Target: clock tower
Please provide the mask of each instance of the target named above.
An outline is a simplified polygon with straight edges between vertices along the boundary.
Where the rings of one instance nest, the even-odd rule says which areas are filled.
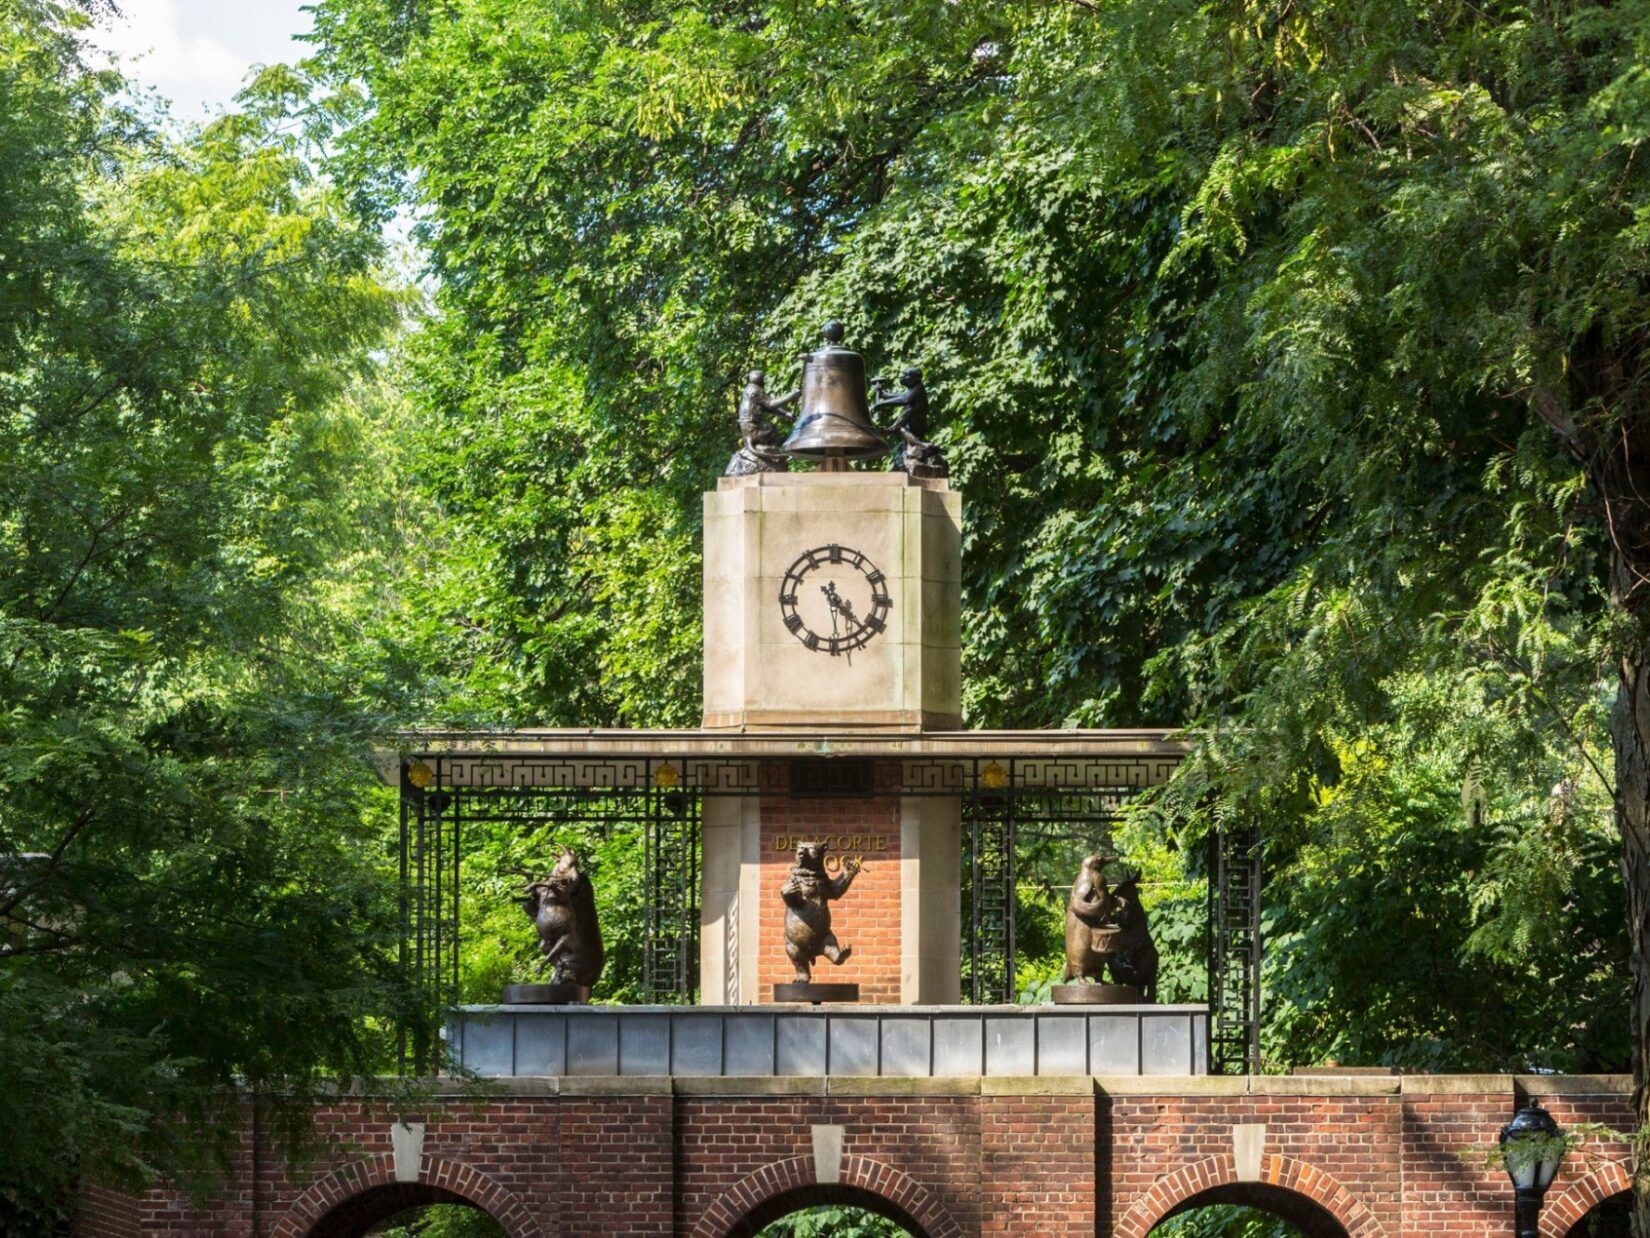
[[[954,797],[905,794],[901,760],[854,758],[855,740],[911,742],[960,727],[960,495],[950,488],[939,451],[926,441],[926,399],[917,370],[905,371],[906,393],[879,398],[878,407],[903,406],[895,431],[904,440],[888,468],[889,446],[870,423],[863,363],[830,324],[825,347],[807,357],[798,395],[767,399],[760,372],[752,372],[739,413],[745,443],[704,503],[704,729],[713,732],[794,739],[796,760],[767,765],[760,797],[706,799],[702,829],[701,1002],[710,1005],[766,1004],[796,974],[786,955],[784,888],[800,843],[824,842],[828,877],[860,869],[831,914],[836,936],[848,949],[839,965],[819,959],[813,979],[856,985],[865,1004],[943,1004],[960,1000],[960,802]],[[790,437],[764,418],[799,396],[801,401]],[[818,461],[814,471],[789,471],[794,460]],[[878,461],[873,468],[849,469],[850,458]]]

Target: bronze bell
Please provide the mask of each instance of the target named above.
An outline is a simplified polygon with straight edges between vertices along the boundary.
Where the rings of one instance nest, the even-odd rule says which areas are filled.
[[[799,412],[795,426],[782,448],[791,457],[825,461],[828,469],[846,460],[874,458],[887,453],[887,442],[877,433],[870,419],[863,356],[840,346],[844,328],[840,322],[832,321],[823,328],[827,344],[813,353],[805,355]]]

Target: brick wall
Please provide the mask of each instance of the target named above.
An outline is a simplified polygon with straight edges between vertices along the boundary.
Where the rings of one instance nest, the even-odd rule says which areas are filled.
[[[844,898],[831,904],[833,931],[841,943],[852,948],[849,960],[838,968],[821,957],[814,966],[815,981],[859,983],[861,1003],[894,1005],[900,1001],[901,952],[900,875],[900,807],[897,795],[794,798],[788,793],[783,766],[770,765],[764,773],[769,781],[760,800],[760,907],[757,1002],[772,1002],[772,985],[796,978],[784,950],[784,904],[779,892],[793,864],[795,841],[831,841],[827,873],[837,877],[844,856],[862,852],[865,866]],[[883,762],[873,768],[878,789],[897,786],[898,764]],[[867,839],[875,839],[880,847],[866,846]]]
[[[87,1184],[82,1188],[70,1229],[73,1238],[123,1238],[138,1231],[140,1216],[138,1201],[128,1194],[95,1184]]]
[[[1419,1079],[869,1079],[577,1079],[514,1081],[515,1093],[448,1101],[407,1117],[425,1129],[416,1182],[395,1182],[388,1109],[363,1100],[340,1101],[315,1115],[334,1151],[306,1171],[291,1170],[248,1135],[236,1175],[204,1206],[158,1190],[129,1208],[93,1192],[84,1215],[111,1218],[86,1235],[269,1235],[273,1238],[354,1238],[371,1219],[411,1203],[465,1198],[489,1209],[515,1238],[609,1234],[718,1237],[801,1204],[837,1200],[885,1207],[939,1238],[970,1234],[1092,1234],[1144,1238],[1161,1218],[1192,1203],[1249,1202],[1272,1208],[1314,1238],[1503,1238],[1511,1227],[1511,1191],[1501,1170],[1482,1168],[1474,1153],[1489,1146],[1524,1094],[1512,1078]],[[1594,1142],[1587,1157],[1573,1157],[1555,1187],[1543,1222],[1545,1238],[1563,1238],[1591,1205],[1625,1187],[1624,1147]],[[1625,1080],[1522,1080],[1565,1126],[1587,1121],[1625,1127],[1631,1117]],[[815,1126],[843,1128],[837,1182],[822,1181],[813,1156]],[[1235,1157],[1233,1127],[1265,1127],[1251,1177]]]
[[[983,1095],[980,1104],[981,1175],[979,1197],[980,1234],[1078,1235],[1096,1233],[1096,1187],[1095,1096],[1090,1088],[1087,1094]]]

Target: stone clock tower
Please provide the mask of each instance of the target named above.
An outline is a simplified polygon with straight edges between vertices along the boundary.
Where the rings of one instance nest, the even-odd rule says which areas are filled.
[[[864,870],[833,912],[836,933],[853,955],[839,968],[821,962],[817,979],[858,983],[867,1004],[957,1002],[960,942],[960,805],[953,799],[899,795],[899,761],[828,760],[855,736],[920,736],[960,728],[960,498],[943,476],[912,476],[922,470],[850,471],[843,455],[887,457],[888,448],[868,425],[862,363],[828,330],[829,346],[807,357],[796,427],[770,469],[722,478],[704,500],[704,727],[707,731],[794,736],[798,758],[831,780],[862,783],[812,795],[806,785],[775,785],[759,799],[706,801],[703,835],[701,1001],[713,1005],[767,1002],[774,984],[792,979],[783,943],[783,905],[778,893],[798,841],[825,840],[835,859],[861,858]],[[785,457],[819,459],[818,471],[784,472]],[[754,418],[741,408],[748,451]]]

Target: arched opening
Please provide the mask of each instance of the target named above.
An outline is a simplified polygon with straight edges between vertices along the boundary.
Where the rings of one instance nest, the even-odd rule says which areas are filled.
[[[1151,1231],[1153,1238],[1301,1238],[1301,1231],[1289,1223],[1262,1210],[1238,1205],[1210,1205],[1167,1218]]]
[[[488,1212],[459,1194],[419,1182],[377,1186],[346,1199],[320,1217],[309,1231],[308,1238],[449,1238],[502,1238],[507,1232]]]
[[[827,1234],[847,1238],[895,1238],[902,1235],[928,1238],[927,1231],[909,1214],[887,1199],[862,1188],[840,1184],[812,1184],[779,1193],[762,1201],[727,1231],[728,1238],[755,1238],[763,1234],[775,1238],[813,1238]],[[830,1209],[829,1213],[813,1213],[820,1208]]]
[[[1631,1238],[1631,1191],[1622,1191],[1600,1201],[1570,1227],[1564,1238]]]
[[[769,1222],[760,1232],[762,1238],[902,1238],[913,1233],[910,1229],[875,1212],[852,1205],[836,1204],[822,1204],[802,1207],[779,1219]]]
[[[1230,1183],[1197,1193],[1182,1201],[1150,1231],[1153,1238],[1349,1238],[1348,1231],[1335,1216],[1321,1205],[1293,1191],[1263,1183]]]

